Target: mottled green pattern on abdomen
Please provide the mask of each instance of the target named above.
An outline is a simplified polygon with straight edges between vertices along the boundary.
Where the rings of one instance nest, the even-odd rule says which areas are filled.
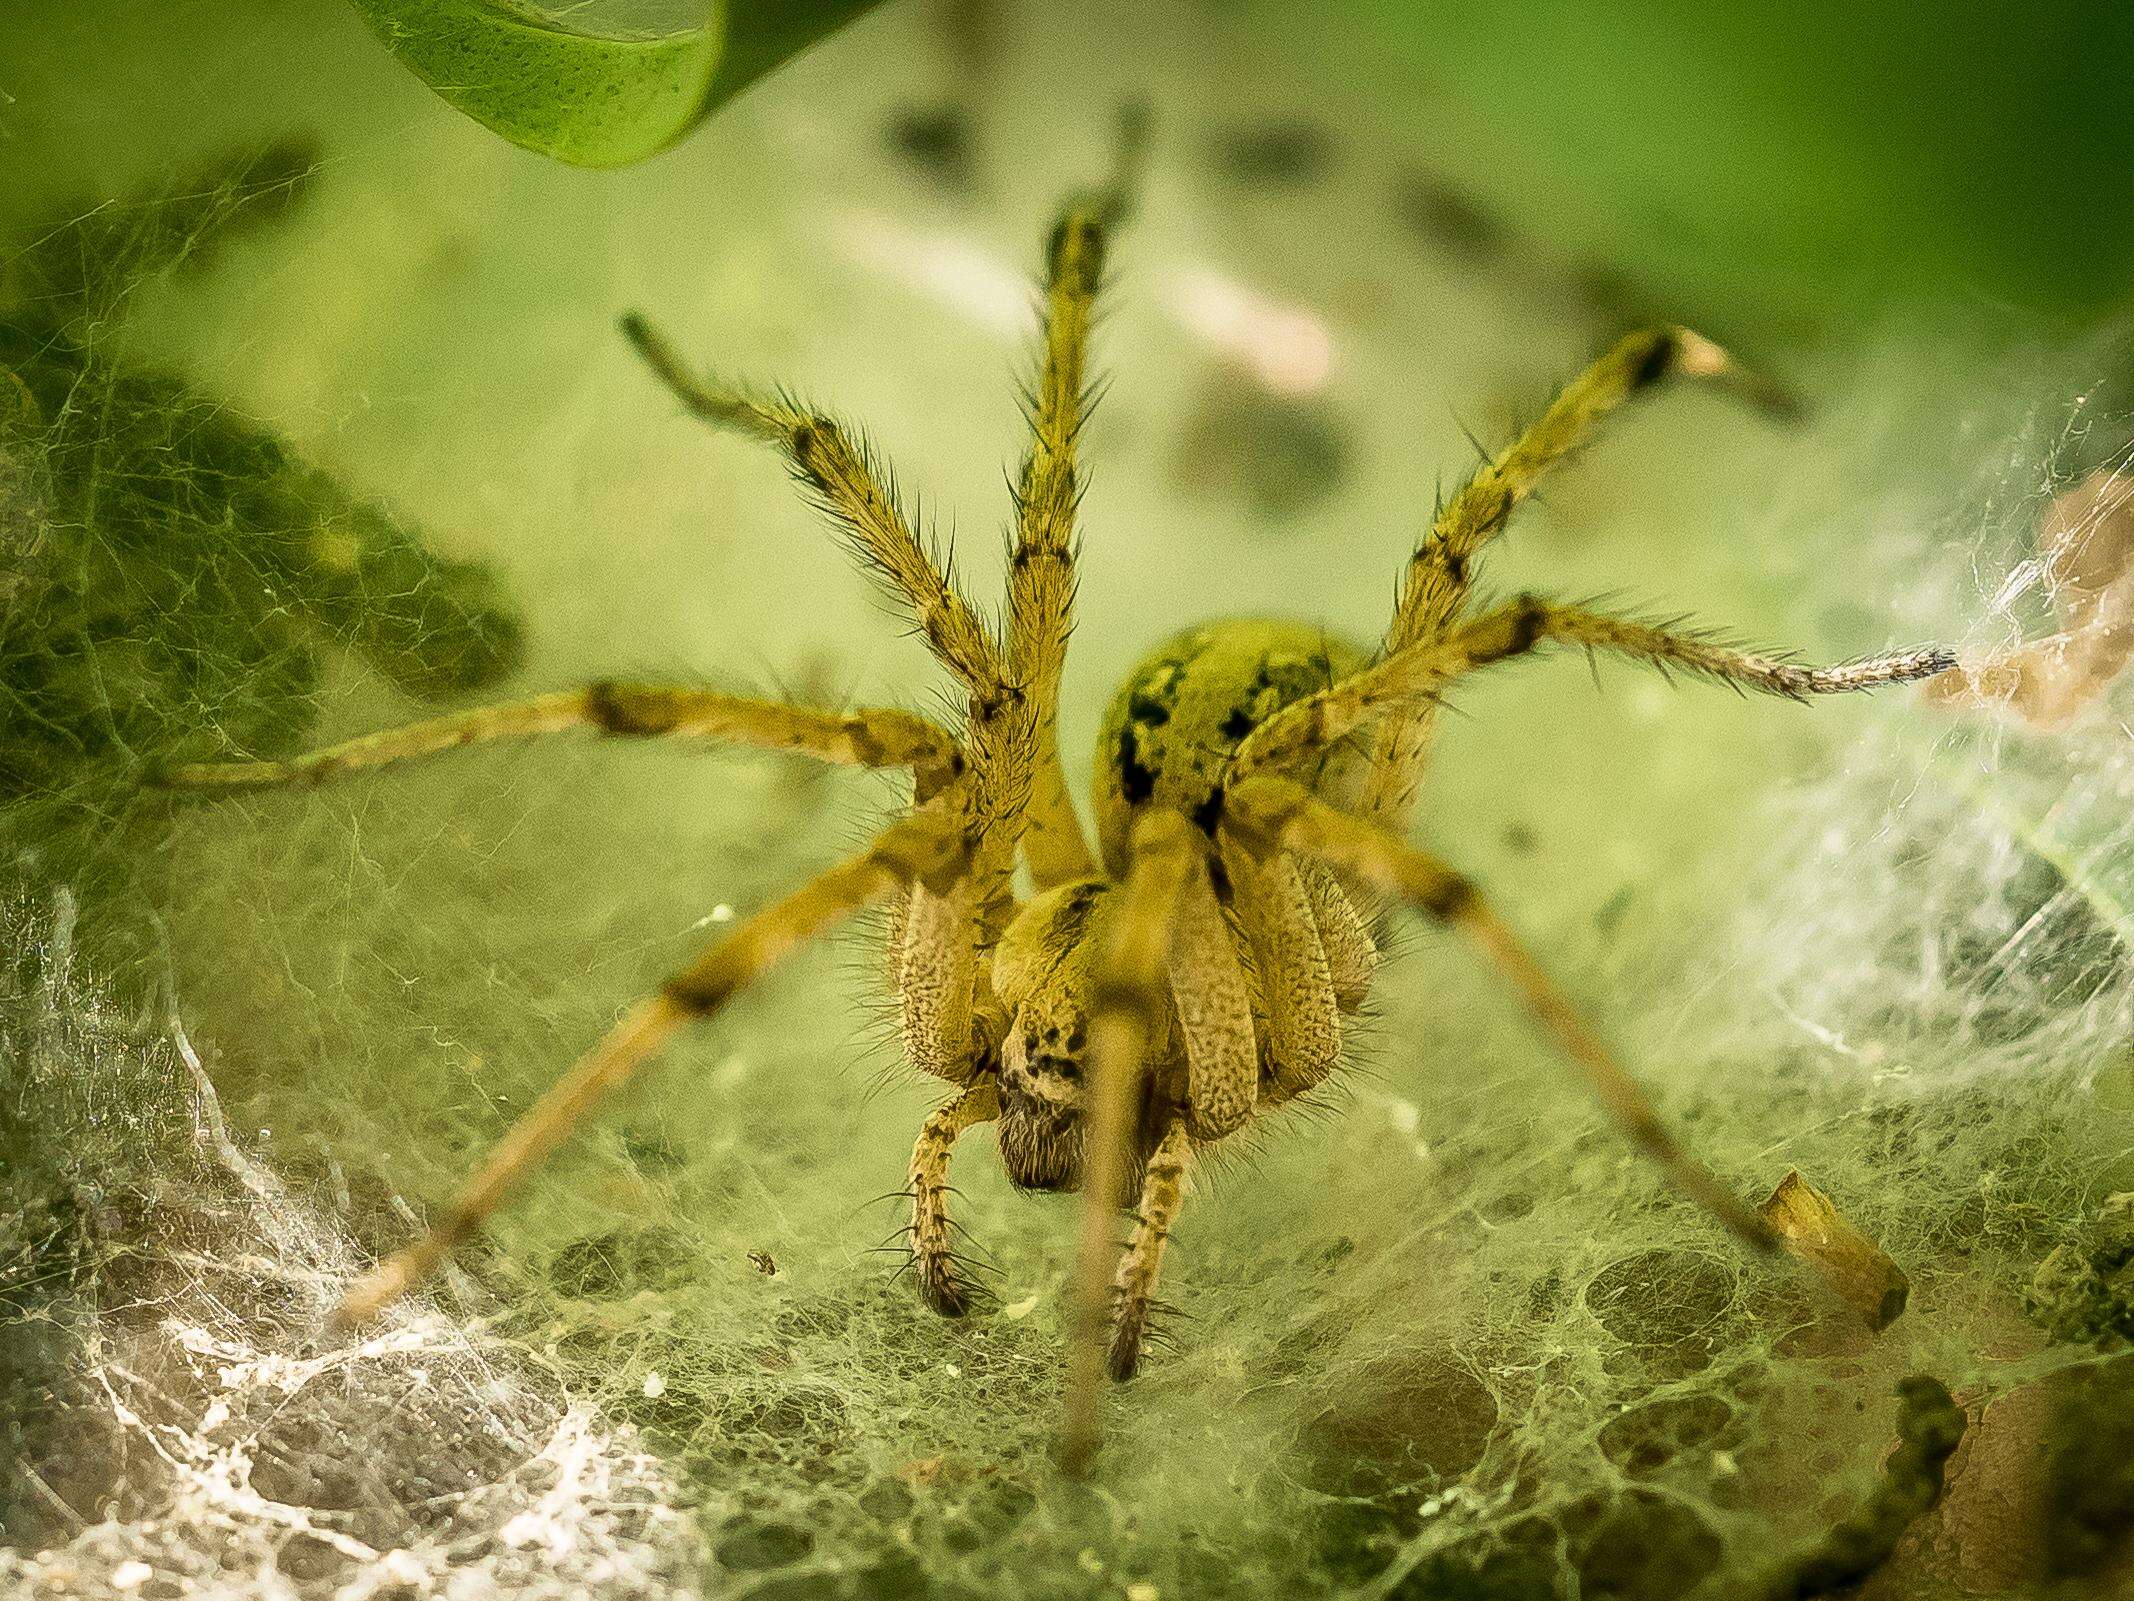
[[[1113,874],[1123,873],[1130,813],[1137,806],[1158,802],[1203,821],[1231,757],[1246,735],[1273,713],[1356,670],[1367,659],[1356,646],[1311,624],[1281,619],[1239,618],[1199,625],[1166,641],[1141,660],[1108,705],[1097,742],[1091,789],[1103,859]],[[1332,798],[1347,786],[1355,762],[1339,747],[1312,772],[1292,774]]]

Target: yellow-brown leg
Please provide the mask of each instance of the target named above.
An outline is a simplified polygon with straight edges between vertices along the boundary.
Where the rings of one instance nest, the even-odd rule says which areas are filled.
[[[1128,1185],[1134,1111],[1148,1049],[1163,1019],[1164,983],[1177,903],[1194,863],[1205,852],[1205,837],[1179,813],[1148,809],[1135,818],[1131,842],[1131,866],[1113,920],[1090,1019],[1081,1214],[1069,1291],[1067,1367],[1063,1392],[1062,1455],[1066,1471],[1079,1474],[1094,1458],[1100,1431],[1101,1382],[1112,1286],[1119,1252],[1112,1221]]]
[[[1174,1124],[1159,1144],[1145,1169],[1136,1224],[1118,1267],[1113,1287],[1113,1319],[1107,1357],[1108,1372],[1115,1381],[1125,1382],[1136,1373],[1165,1249],[1182,1203],[1193,1150],[1183,1124]]]
[[[912,531],[865,449],[833,419],[782,400],[768,400],[691,375],[671,348],[639,316],[625,317],[622,328],[657,375],[700,418],[774,444],[841,527],[860,562],[903,600],[937,658],[950,668],[968,692],[970,712],[966,744],[971,761],[977,846],[970,874],[974,884],[974,938],[996,936],[1013,910],[1012,875],[1030,795],[1036,740],[1030,696],[1011,672],[999,641],[952,583],[945,566]]]
[[[990,1078],[973,1085],[927,1117],[913,1151],[909,1171],[909,1186],[912,1205],[910,1251],[923,1301],[944,1316],[961,1317],[968,1309],[970,1291],[955,1256],[947,1207],[948,1171],[954,1142],[967,1128],[993,1120],[1000,1113],[997,1085]]]
[[[1718,377],[1732,372],[1732,362],[1717,345],[1684,328],[1653,328],[1626,334],[1564,388],[1547,410],[1510,445],[1486,462],[1443,506],[1404,571],[1382,654],[1389,656],[1444,633],[1462,612],[1474,582],[1474,563],[1484,545],[1502,529],[1514,509],[1531,495],[1548,468],[1586,443],[1602,423],[1628,400],[1669,376]],[[1425,701],[1388,717],[1378,732],[1372,781],[1363,807],[1368,815],[1393,818],[1406,808],[1424,757],[1436,709]]]
[[[1434,917],[1464,933],[1512,983],[1539,1024],[1591,1084],[1604,1108],[1636,1145],[1659,1163],[1684,1192],[1760,1252],[1775,1249],[1778,1242],[1768,1224],[1674,1142],[1642,1091],[1470,883],[1458,873],[1374,823],[1341,813],[1287,779],[1259,778],[1237,788],[1226,811],[1226,823],[1270,846],[1306,852],[1357,879],[1400,895]]]
[[[1033,776],[1023,844],[1038,889],[1089,877],[1096,870],[1059,763],[1056,726],[1059,681],[1071,628],[1075,581],[1075,521],[1080,492],[1075,450],[1089,404],[1086,356],[1095,303],[1103,276],[1110,233],[1124,209],[1130,166],[1138,155],[1138,138],[1129,132],[1119,172],[1107,187],[1066,207],[1047,240],[1045,265],[1043,358],[1030,409],[1032,441],[1016,484],[1016,527],[1010,554],[1007,647],[1009,677],[1027,699],[1022,713],[1032,721]]]
[[[677,355],[640,315],[625,316],[621,328],[654,372],[690,410],[705,421],[741,432],[780,448],[796,473],[843,529],[863,565],[882,578],[905,603],[934,652],[974,694],[996,694],[1004,681],[1000,652],[990,632],[904,518],[865,449],[833,419],[782,400],[765,399],[691,375]]]
[[[951,780],[964,764],[953,736],[925,719],[893,708],[838,712],[694,689],[598,682],[585,688],[451,714],[362,737],[285,761],[199,763],[170,768],[154,781],[164,788],[219,794],[293,785],[313,785],[406,760],[501,740],[582,730],[625,738],[669,738],[723,741],[808,755],[826,761],[876,768],[913,767],[922,798]]]
[[[429,1231],[357,1281],[346,1293],[337,1316],[343,1324],[365,1321],[429,1275],[490,1216],[512,1188],[571,1134],[604,1098],[634,1074],[681,1026],[716,1013],[732,995],[802,943],[899,886],[918,882],[946,886],[966,860],[958,795],[951,794],[889,827],[865,850],[742,922],[697,961],[668,979],[657,993],[637,1003],[598,1045],[551,1086],[516,1122],[449,1202]]]
[[[1235,786],[1259,774],[1280,772],[1320,753],[1375,715],[1398,715],[1400,708],[1432,697],[1460,676],[1556,642],[1610,653],[1792,700],[1859,691],[1924,678],[1945,670],[1955,657],[1945,648],[1921,648],[1829,667],[1807,667],[1786,659],[1728,648],[1702,635],[1645,624],[1527,595],[1463,624],[1440,639],[1425,640],[1286,707],[1251,731],[1230,764],[1229,782]]]

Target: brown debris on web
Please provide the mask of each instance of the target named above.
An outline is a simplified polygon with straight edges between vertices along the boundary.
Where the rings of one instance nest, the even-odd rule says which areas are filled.
[[[2107,691],[2134,655],[2134,481],[2122,464],[2106,465],[2054,499],[2039,527],[2038,579],[2050,595],[2059,629],[2043,637],[1969,658],[1923,685],[1928,699],[1946,706],[1997,710],[2041,731],[2062,728]]]
[[[1795,1171],[1789,1172],[1758,1210],[1787,1251],[1813,1265],[1840,1299],[1872,1330],[1878,1332],[1901,1316],[1910,1295],[1908,1278],[1887,1254],[1840,1213],[1830,1198]]]

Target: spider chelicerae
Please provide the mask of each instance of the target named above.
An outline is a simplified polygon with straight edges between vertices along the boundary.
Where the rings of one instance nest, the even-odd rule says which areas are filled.
[[[582,729],[619,737],[726,741],[913,775],[912,802],[861,851],[747,918],[638,1004],[520,1118],[425,1234],[347,1290],[344,1318],[368,1317],[430,1273],[586,1115],[687,1023],[708,1017],[791,950],[873,903],[890,906],[887,958],[909,1063],[956,1091],[925,1120],[909,1162],[909,1254],[923,1300],[949,1316],[968,1309],[972,1286],[953,1249],[947,1174],[957,1136],[989,1122],[1016,1185],[1084,1193],[1070,1304],[1064,1449],[1078,1463],[1094,1448],[1102,1368],[1121,1380],[1136,1370],[1166,1244],[1200,1153],[1325,1082],[1342,1064],[1345,1022],[1364,1005],[1379,963],[1378,918],[1402,901],[1466,934],[1505,976],[1625,1131],[1685,1192],[1755,1247],[1773,1245],[1767,1224],[1672,1142],[1638,1088],[1466,878],[1408,841],[1402,828],[1445,688],[1465,675],[1552,644],[1610,653],[1795,699],[1917,679],[1949,667],[1950,653],[1928,648],[1819,669],[1726,647],[1708,637],[1526,595],[1486,609],[1471,604],[1477,556],[1544,475],[1624,402],[1671,375],[1721,379],[1734,371],[1720,348],[1682,327],[1637,331],[1616,342],[1445,502],[1406,565],[1390,625],[1375,653],[1348,648],[1302,622],[1218,621],[1176,636],[1136,667],[1109,706],[1092,775],[1096,848],[1084,837],[1059,760],[1054,723],[1075,590],[1078,437],[1090,403],[1084,367],[1094,305],[1128,185],[1124,173],[1066,206],[1044,247],[1042,360],[1029,411],[1033,438],[1016,483],[1004,624],[991,627],[958,590],[853,431],[808,406],[696,378],[640,317],[623,326],[652,369],[694,414],[775,447],[861,560],[901,602],[968,700],[960,729],[899,709],[830,710],[689,688],[613,682],[445,716],[283,761],[192,764],[162,776],[171,788],[222,793],[322,781],[474,743]],[[1134,1217],[1122,1250],[1113,1227],[1122,1206]]]

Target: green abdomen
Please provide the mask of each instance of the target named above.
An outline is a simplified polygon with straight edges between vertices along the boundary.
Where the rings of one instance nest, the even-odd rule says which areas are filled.
[[[1311,625],[1282,620],[1233,619],[1200,625],[1163,643],[1137,664],[1107,709],[1097,744],[1092,792],[1103,858],[1113,874],[1123,872],[1131,809],[1154,801],[1205,821],[1232,754],[1253,728],[1280,709],[1357,670],[1367,658],[1356,647]],[[1309,771],[1291,774],[1323,793],[1344,790],[1358,765],[1339,750]]]

